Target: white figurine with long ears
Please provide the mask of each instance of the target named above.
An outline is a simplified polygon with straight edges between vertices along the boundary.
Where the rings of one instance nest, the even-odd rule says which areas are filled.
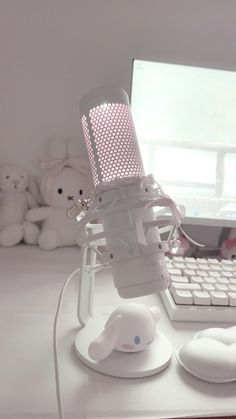
[[[156,306],[148,307],[143,304],[130,303],[118,307],[109,317],[102,332],[94,341],[90,343],[88,350],[90,357],[96,361],[100,361],[108,357],[113,350],[116,350],[124,352],[137,352],[145,350],[155,337],[156,331],[156,324],[160,317],[160,311]]]

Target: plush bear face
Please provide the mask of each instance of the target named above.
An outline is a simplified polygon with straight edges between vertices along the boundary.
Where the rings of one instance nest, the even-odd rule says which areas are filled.
[[[28,186],[29,180],[27,172],[22,168],[13,166],[3,166],[0,170],[0,189],[4,191],[9,191],[20,192],[25,191]]]
[[[75,169],[67,167],[64,167],[50,185],[50,180],[49,178],[45,187],[51,189],[49,195],[47,192],[47,197],[44,196],[47,204],[54,207],[59,208],[68,208],[72,206],[74,201],[79,198],[87,197],[88,189],[88,184],[84,176],[83,176]]]

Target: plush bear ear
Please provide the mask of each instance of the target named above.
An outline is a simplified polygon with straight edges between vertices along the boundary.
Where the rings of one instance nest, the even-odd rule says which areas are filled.
[[[115,347],[118,338],[120,333],[120,324],[122,316],[118,315],[108,324],[105,327],[103,331],[94,341],[89,344],[88,350],[89,356],[94,360],[99,361],[104,359],[109,356]]]

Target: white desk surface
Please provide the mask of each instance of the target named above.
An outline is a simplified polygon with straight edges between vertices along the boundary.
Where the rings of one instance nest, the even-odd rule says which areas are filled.
[[[0,248],[0,419],[48,419],[57,418],[52,349],[52,328],[59,292],[68,274],[78,266],[78,248],[64,248],[49,252],[42,251],[36,247],[19,246],[11,249]],[[207,416],[236,415],[236,382],[227,384],[209,384],[192,377],[179,366],[174,355],[170,365],[164,372],[150,378],[140,379],[119,379],[101,375],[90,370],[81,364],[74,353],[73,344],[78,328],[76,316],[76,289],[74,281],[67,290],[59,323],[60,368],[62,383],[62,396],[64,404],[66,419],[124,418],[141,419],[166,418],[204,414]],[[174,350],[193,336],[194,332],[210,326],[202,323],[179,323],[173,324],[169,320],[158,296],[153,295],[139,300],[148,304],[158,304],[162,311],[162,318],[158,326],[171,340]],[[107,310],[107,302],[112,309],[122,301],[113,286],[110,274],[106,273],[98,276],[96,283],[95,298],[95,312]]]

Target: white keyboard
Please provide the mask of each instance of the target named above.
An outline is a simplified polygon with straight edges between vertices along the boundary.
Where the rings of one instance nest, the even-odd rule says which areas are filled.
[[[170,276],[170,284],[169,289],[161,293],[162,298],[170,319],[174,321],[189,321],[212,322],[232,322],[236,324],[236,260],[199,259],[178,257],[174,257],[171,259],[167,258],[167,264]]]

